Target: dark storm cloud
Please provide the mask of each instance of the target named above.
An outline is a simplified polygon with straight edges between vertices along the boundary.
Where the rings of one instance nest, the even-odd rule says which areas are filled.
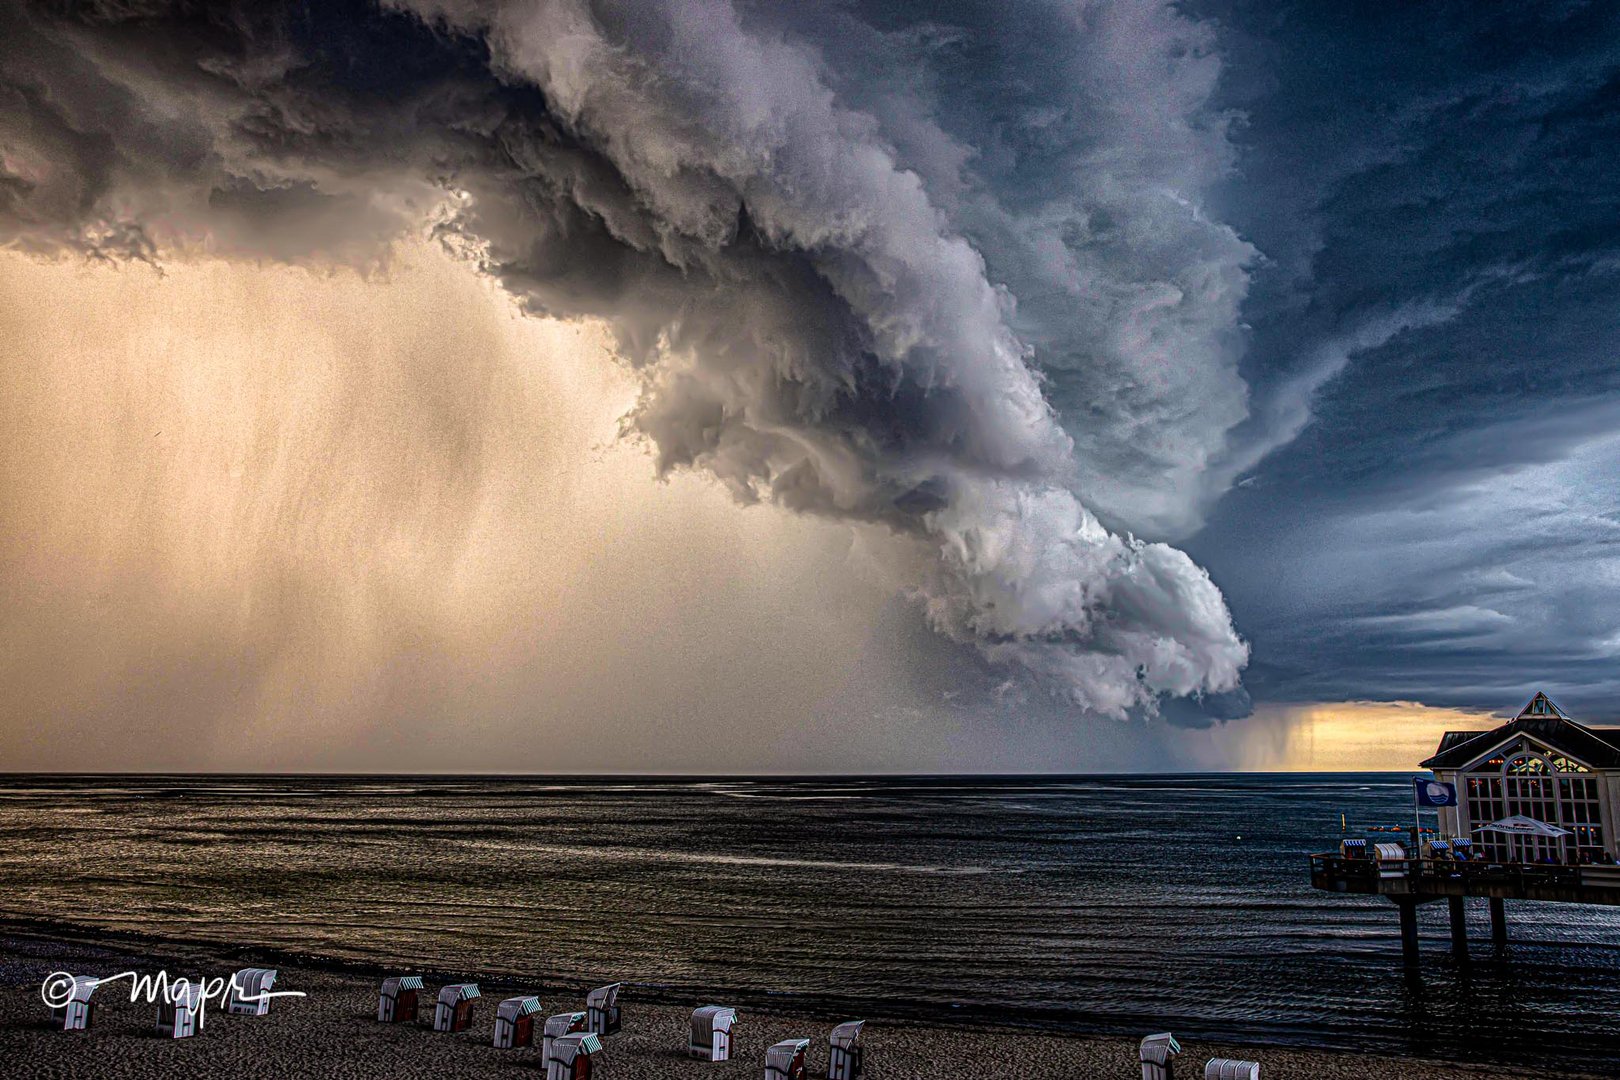
[[[2,235],[14,247],[156,261],[197,251],[251,259],[369,262],[424,222],[539,314],[606,319],[643,383],[631,428],[651,444],[660,469],[702,469],[743,499],[891,529],[932,553],[913,585],[931,625],[1006,669],[1032,673],[1082,708],[1118,715],[1170,696],[1231,691],[1247,654],[1210,579],[1177,549],[1132,538],[1186,532],[1210,496],[1200,474],[1245,409],[1236,320],[1254,251],[1204,210],[1205,190],[1232,166],[1226,116],[1208,104],[1220,72],[1210,31],[1164,3],[1030,8],[1028,22],[966,10],[918,24],[897,10],[836,17],[850,33],[821,38],[818,20],[717,2],[474,4],[425,0],[380,10],[369,5],[58,4],[7,8],[0,59]],[[991,77],[1035,48],[1052,63]],[[875,78],[908,58],[917,81]]]
[[[1620,16],[1611,5],[1577,3],[1506,8],[1470,5],[1200,6],[1221,20],[1229,73],[1224,101],[1248,117],[1239,137],[1241,174],[1218,198],[1226,215],[1267,254],[1244,309],[1254,331],[1244,367],[1255,405],[1214,470],[1216,483],[1239,483],[1192,549],[1216,570],[1255,646],[1265,693],[1291,699],[1406,697],[1468,707],[1508,708],[1544,682],[1573,707],[1609,714],[1620,684],[1610,660],[1620,640],[1617,504],[1620,324],[1615,303],[1620,232]]]
[[[1078,487],[1104,518],[1140,535],[1178,537],[1196,528],[1218,494],[1204,479],[1230,428],[1246,416],[1247,389],[1237,369],[1244,341],[1237,316],[1259,253],[1232,228],[1207,211],[1203,195],[1237,165],[1230,134],[1237,114],[1210,104],[1223,70],[1212,23],[1194,21],[1161,4],[1022,4],[1014,17],[997,4],[883,4],[872,24],[813,6],[792,16],[821,42],[844,92],[880,117],[904,164],[926,179],[930,194],[985,257],[989,275],[1017,300],[1011,321],[1044,373],[1048,397],[1077,446]]]
[[[740,499],[893,530],[928,554],[910,584],[930,624],[977,657],[973,668],[947,643],[922,664],[953,670],[986,710],[1031,711],[1001,673],[1030,672],[1084,708],[1121,715],[1189,694],[1166,718],[1198,727],[1248,710],[1236,676],[1248,657],[1214,585],[1170,540],[1213,567],[1257,653],[1249,688],[1260,700],[1409,697],[1446,705],[1504,707],[1543,679],[1572,707],[1596,706],[1620,688],[1607,660],[1620,642],[1617,551],[1620,232],[1620,17],[1610,5],[1285,5],[1241,2],[809,5],[689,2],[488,4],[403,0],[373,4],[0,5],[0,242],[27,250],[158,261],[202,250],[232,258],[368,264],[423,227],[496,278],[532,313],[605,319],[642,386],[629,426],[663,469],[712,475]]]

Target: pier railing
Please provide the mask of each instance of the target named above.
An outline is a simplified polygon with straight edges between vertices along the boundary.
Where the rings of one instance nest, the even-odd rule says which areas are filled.
[[[1456,861],[1429,859],[1379,860],[1371,858],[1347,858],[1334,852],[1310,855],[1313,887],[1330,891],[1394,894],[1409,893],[1512,896],[1553,899],[1550,893],[1579,894],[1587,902],[1620,903],[1620,866],[1597,865],[1581,866]]]

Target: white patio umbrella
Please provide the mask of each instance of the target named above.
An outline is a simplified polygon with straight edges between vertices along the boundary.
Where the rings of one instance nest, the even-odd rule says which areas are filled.
[[[1550,839],[1559,839],[1561,853],[1567,849],[1565,838],[1572,835],[1571,831],[1522,815],[1511,815],[1476,828],[1476,832],[1493,832],[1525,836],[1534,836]]]

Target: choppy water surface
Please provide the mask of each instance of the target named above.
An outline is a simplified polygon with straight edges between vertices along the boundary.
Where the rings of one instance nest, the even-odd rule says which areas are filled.
[[[850,1004],[883,999],[892,1014],[1017,1015],[1060,1028],[1136,1032],[1150,1028],[1548,1065],[1549,1047],[1591,1062],[1620,1062],[1620,910],[1510,903],[1512,963],[1491,961],[1484,907],[1472,912],[1476,963],[1461,971],[1447,955],[1444,904],[1423,908],[1424,980],[1414,986],[1401,978],[1394,907],[1381,900],[1322,895],[1309,889],[1306,853],[1333,845],[1343,812],[1354,826],[1410,820],[1408,781],[1383,774],[997,780],[644,780],[13,777],[0,782],[0,912],[124,930],[271,946],[299,953],[473,972],[629,980],[671,991],[728,988],[753,997],[769,992]]]

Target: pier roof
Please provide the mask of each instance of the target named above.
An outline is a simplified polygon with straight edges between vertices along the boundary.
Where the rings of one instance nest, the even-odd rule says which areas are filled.
[[[1620,768],[1620,728],[1589,728],[1570,719],[1543,693],[1539,692],[1513,720],[1489,731],[1453,731],[1445,733],[1435,755],[1420,764],[1425,768],[1461,768],[1497,745],[1515,735],[1525,734],[1548,746],[1597,768]]]

